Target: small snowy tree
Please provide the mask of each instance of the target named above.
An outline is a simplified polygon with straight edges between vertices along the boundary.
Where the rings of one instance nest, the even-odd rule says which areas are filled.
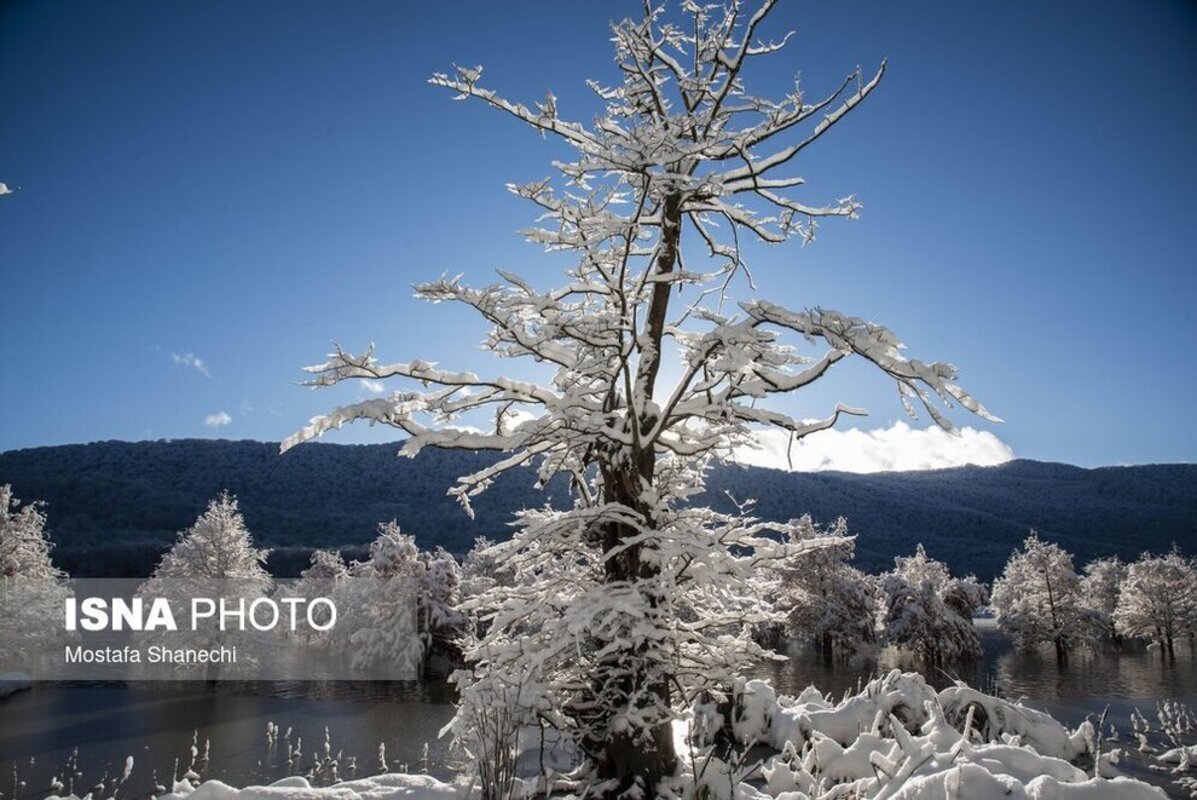
[[[779,569],[778,605],[787,614],[790,631],[796,638],[813,643],[822,651],[825,660],[830,660],[835,649],[851,652],[860,642],[872,642],[875,638],[874,609],[876,598],[876,588],[872,578],[849,564],[854,556],[855,540],[848,535],[846,519],[841,518],[825,531],[816,526],[809,515],[803,515],[791,536],[796,552],[783,561]]]
[[[315,387],[364,378],[402,382],[396,393],[334,410],[284,441],[283,450],[359,419],[391,425],[407,433],[406,456],[429,446],[498,451],[504,455],[449,490],[465,505],[504,472],[534,464],[541,482],[565,475],[574,500],[572,508],[523,515],[508,558],[513,567],[531,554],[567,572],[569,581],[529,569],[537,582],[494,591],[495,621],[468,656],[476,663],[467,681],[503,672],[539,683],[521,698],[556,709],[554,720],[589,755],[596,779],[616,793],[638,787],[647,794],[678,765],[671,723],[699,694],[726,686],[758,651],[743,630],[766,616],[755,605],[755,566],[776,548],[768,525],[741,513],[723,514],[682,503],[702,490],[705,470],[712,460],[749,440],[753,426],[776,426],[798,439],[860,411],[838,404],[820,421],[805,420],[769,406],[768,399],[808,387],[849,356],[858,356],[895,380],[903,403],[920,402],[938,424],[951,428],[934,397],[988,415],[956,382],[953,366],[903,358],[899,338],[880,325],[827,309],[791,310],[759,297],[732,303],[733,279],[747,275],[740,237],[780,244],[795,236],[810,243],[820,218],[856,216],[860,206],[852,197],[828,204],[805,203],[793,195],[805,182],[794,169],[810,149],[878,87],[885,65],[868,78],[856,69],[825,97],[810,99],[798,84],[777,101],[749,93],[743,78],[748,66],[782,50],[786,42],[760,38],[774,0],[754,8],[683,3],[679,21],[649,3],[642,18],[613,25],[618,85],[589,84],[604,107],[591,125],[565,120],[552,93],[533,107],[507,100],[481,84],[481,66],[433,76],[432,83],[503,112],[572,148],[575,154],[554,164],[561,176],[510,188],[540,211],[541,224],[526,232],[528,240],[576,258],[560,285],[547,289],[507,271],[496,284],[475,289],[451,277],[418,286],[420,298],[472,307],[491,327],[486,346],[498,356],[528,360],[551,374],[488,377],[416,360],[389,364],[339,350],[310,370]],[[511,628],[532,624],[553,631],[548,638],[518,639]],[[494,416],[486,431],[476,426],[487,411]]]
[[[155,569],[152,577],[158,579],[203,579],[217,581],[236,580],[251,590],[255,588],[264,590],[271,580],[264,566],[268,550],[254,547],[252,537],[239,510],[237,499],[224,491],[218,498],[211,500],[206,511],[199,516],[191,528],[179,534],[177,541],[165,554]]]
[[[980,641],[972,620],[972,613],[986,601],[984,588],[971,576],[961,579],[953,578],[945,564],[930,558],[920,543],[913,557],[895,557],[895,569],[879,577],[881,599],[879,616],[886,640],[891,644],[910,650],[930,664],[981,656]]]
[[[1197,630],[1197,566],[1174,550],[1163,556],[1154,556],[1146,553],[1136,562],[1129,566],[1114,614],[1117,629],[1126,635],[1151,639],[1169,654],[1173,654],[1175,638]]]
[[[1120,637],[1115,624],[1115,614],[1122,586],[1127,576],[1127,565],[1116,556],[1093,560],[1086,565],[1081,581],[1081,591],[1085,606],[1098,614],[1105,637],[1116,644]]]
[[[329,580],[334,581],[344,578],[348,575],[348,568],[339,552],[321,549],[317,549],[311,554],[309,566],[300,573],[300,580],[309,579],[323,581]]]
[[[1056,544],[1040,540],[1033,530],[1021,549],[1013,552],[1000,577],[994,582],[991,602],[997,614],[997,625],[1020,648],[1032,648],[1041,643],[1052,643],[1060,660],[1066,659],[1068,650],[1079,643],[1091,641],[1101,628],[1100,616],[1086,605],[1079,577],[1074,570],[1072,556]]]

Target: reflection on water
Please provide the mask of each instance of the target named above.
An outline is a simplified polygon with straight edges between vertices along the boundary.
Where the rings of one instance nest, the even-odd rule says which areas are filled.
[[[119,775],[129,754],[135,758],[133,777],[120,794],[129,800],[149,794],[155,782],[168,786],[172,775],[184,773],[189,763],[193,732],[198,732],[199,751],[210,741],[210,761],[199,774],[241,785],[307,772],[315,757],[323,756],[324,729],[328,727],[333,757],[340,753],[340,776],[346,778],[351,760],[356,759],[358,776],[377,773],[379,743],[385,744],[388,767],[448,776],[453,766],[446,741],[437,736],[452,714],[453,689],[442,681],[408,682],[189,684],[43,684],[0,701],[0,790],[9,797],[13,765],[24,784],[17,793],[21,798],[45,798],[54,776],[68,783],[64,767],[72,748],[78,747],[79,772],[73,788],[81,795],[106,776]],[[1121,654],[1078,652],[1061,668],[1051,651],[1019,654],[991,627],[982,629],[983,660],[931,671],[927,678],[940,688],[958,679],[1043,708],[1072,726],[1109,703],[1111,719],[1125,731],[1130,712],[1136,705],[1152,716],[1157,698],[1174,697],[1197,706],[1197,661],[1191,641],[1179,644],[1174,662],[1136,646]],[[795,649],[789,662],[765,665],[755,673],[772,681],[782,693],[795,694],[811,683],[836,695],[892,668],[919,669],[919,665],[889,648],[862,654],[828,667],[809,650]],[[292,751],[302,738],[301,755],[289,763],[284,733],[290,728]],[[271,746],[265,734],[269,721],[279,726],[279,740]]]
[[[13,765],[24,784],[19,797],[44,798],[54,777],[68,783],[64,766],[76,746],[80,771],[73,788],[81,796],[101,780],[111,787],[111,777],[120,775],[127,755],[135,757],[133,776],[121,792],[123,799],[147,796],[156,783],[169,787],[172,775],[182,775],[188,768],[193,735],[197,735],[200,754],[210,742],[210,761],[197,770],[202,776],[242,785],[307,772],[316,757],[323,757],[324,728],[328,727],[332,756],[341,753],[339,775],[345,778],[352,759],[356,759],[358,777],[379,772],[379,743],[385,743],[387,766],[446,777],[451,771],[447,742],[438,738],[438,732],[452,717],[452,689],[442,682],[339,683],[335,684],[249,684],[208,686],[204,684],[41,684],[0,701],[0,769],[5,777],[2,791],[8,796]],[[266,736],[269,721],[279,726],[278,741],[271,746]],[[288,756],[297,746],[302,754],[288,763]],[[284,737],[291,730],[290,748]]]
[[[949,665],[928,670],[908,655],[891,648],[868,650],[828,666],[810,648],[793,648],[788,654],[790,661],[762,666],[757,674],[770,680],[782,693],[797,694],[810,683],[836,696],[875,676],[895,668],[925,672],[929,682],[941,689],[957,679],[1012,699],[1023,699],[1038,705],[1068,706],[1072,701],[1082,701],[1089,709],[1099,700],[1148,700],[1167,697],[1176,698],[1197,695],[1197,655],[1190,639],[1178,643],[1174,660],[1136,643],[1128,644],[1122,652],[1079,650],[1071,654],[1066,665],[1058,665],[1051,647],[1031,652],[1018,651],[986,619],[979,622],[984,657],[974,663]]]

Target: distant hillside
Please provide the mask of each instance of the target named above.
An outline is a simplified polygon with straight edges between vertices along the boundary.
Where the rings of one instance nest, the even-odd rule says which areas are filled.
[[[561,486],[537,493],[530,473],[506,476],[475,501],[476,519],[472,520],[444,493],[456,477],[494,460],[492,454],[429,450],[413,461],[396,457],[397,445],[307,445],[280,456],[274,443],[184,440],[134,443],[111,442],[0,452],[0,483],[11,483],[18,498],[45,500],[57,560],[74,575],[143,574],[164,547],[204,509],[208,499],[225,489],[238,495],[249,526],[261,544],[277,549],[270,566],[279,574],[294,573],[314,546],[360,546],[372,539],[376,523],[395,518],[427,548],[438,544],[463,553],[478,535],[505,537],[512,510],[563,498]],[[920,542],[959,571],[991,579],[1032,526],[1077,554],[1080,562],[1111,553],[1131,559],[1144,549],[1163,550],[1176,543],[1189,553],[1197,548],[1197,464],[1088,469],[1023,460],[999,466],[865,475],[838,473],[794,474],[760,468],[722,467],[712,473],[708,493],[715,506],[729,507],[730,499],[757,498],[757,515],[778,520],[809,512],[823,522],[843,514],[858,537],[858,564],[869,572],[885,569]]]

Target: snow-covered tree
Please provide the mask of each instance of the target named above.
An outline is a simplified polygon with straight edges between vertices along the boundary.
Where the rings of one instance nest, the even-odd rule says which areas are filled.
[[[1122,585],[1127,576],[1127,565],[1116,556],[1107,558],[1095,559],[1086,565],[1081,580],[1081,589],[1084,605],[1099,614],[1105,637],[1113,642],[1117,642],[1120,637],[1115,624],[1114,616],[1118,603]]]
[[[1192,561],[1174,550],[1162,557],[1145,553],[1139,560],[1128,567],[1114,614],[1115,625],[1125,635],[1150,639],[1172,655],[1176,637],[1197,631],[1197,568]]]
[[[66,576],[51,561],[50,553],[52,545],[45,531],[46,517],[38,503],[21,504],[13,495],[10,485],[0,485],[0,619],[4,620],[0,628],[0,669],[17,669],[25,659],[40,656],[57,641],[62,630],[61,621],[63,602],[70,592],[59,579]]]
[[[748,66],[783,50],[786,40],[762,39],[774,0],[757,6],[682,4],[679,19],[650,4],[643,18],[613,25],[619,84],[589,83],[603,108],[591,124],[567,121],[551,93],[533,107],[510,101],[483,85],[481,66],[433,76],[431,83],[498,110],[573,148],[573,156],[553,163],[560,176],[510,188],[540,211],[540,224],[526,232],[528,240],[575,257],[562,282],[549,290],[509,271],[480,289],[448,277],[416,287],[420,298],[472,307],[491,327],[486,346],[498,356],[532,362],[527,374],[486,376],[419,360],[382,364],[370,348],[358,356],[339,349],[310,371],[315,387],[365,378],[400,382],[395,393],[336,409],[285,440],[283,450],[359,419],[394,426],[409,435],[402,452],[412,457],[428,446],[495,451],[504,455],[449,490],[465,505],[502,473],[532,465],[542,483],[559,474],[568,478],[572,508],[524,514],[507,559],[514,569],[534,556],[570,575],[562,582],[551,569],[533,584],[494,590],[495,621],[468,655],[474,664],[466,682],[503,674],[537,684],[522,696],[553,710],[552,720],[588,754],[596,777],[614,793],[638,785],[648,794],[677,764],[671,721],[701,693],[725,687],[758,650],[743,629],[768,615],[753,602],[755,565],[779,549],[766,522],[681,503],[702,490],[704,471],[712,460],[749,440],[753,426],[776,426],[798,439],[859,411],[839,404],[816,422],[786,413],[767,400],[806,388],[848,357],[857,356],[895,380],[903,403],[920,402],[937,423],[952,426],[934,398],[989,416],[957,383],[952,365],[904,358],[898,338],[883,326],[829,309],[792,310],[755,296],[739,242],[749,236],[771,243],[813,240],[819,219],[855,217],[861,205],[851,198],[825,204],[803,202],[797,164],[878,87],[885,65],[868,77],[855,69],[827,95],[811,99],[797,83],[777,101],[750,93],[743,78]],[[520,639],[512,629],[540,626],[552,635]],[[737,277],[751,290],[736,304]]]
[[[803,515],[791,535],[791,542],[799,546],[779,567],[778,605],[788,615],[788,628],[795,638],[813,643],[821,649],[825,659],[830,660],[835,650],[852,651],[859,643],[875,641],[874,609],[876,601],[876,587],[872,578],[849,564],[854,557],[855,539],[848,535],[847,522],[842,518],[825,530],[816,526],[809,515]],[[810,542],[811,547],[800,547]]]
[[[385,665],[387,669],[415,676],[421,673],[427,649],[426,642],[420,631],[420,597],[425,569],[413,536],[402,533],[396,521],[379,524],[377,537],[370,545],[368,559],[353,563],[350,568],[351,580],[346,583],[345,592],[338,597],[338,606],[354,609],[352,623],[347,616],[336,628],[335,636],[349,646],[351,664],[355,669],[366,670]]]
[[[420,607],[420,629],[429,653],[436,649],[445,650],[452,648],[464,625],[464,616],[459,610],[461,578],[461,567],[453,556],[439,545],[434,551],[422,551],[419,557],[422,565]]]
[[[155,569],[152,578],[173,579],[237,580],[246,586],[265,587],[269,585],[269,575],[264,566],[268,550],[255,547],[235,498],[224,491],[219,497],[210,501],[207,509],[189,529],[180,533],[176,542],[164,555]]]
[[[478,596],[500,584],[510,585],[513,579],[511,570],[505,567],[496,554],[496,542],[487,537],[481,536],[476,538],[472,549],[467,553],[462,562],[460,592],[463,599]]]
[[[336,603],[343,598],[346,579],[350,576],[349,569],[340,553],[336,551],[317,549],[311,554],[309,566],[300,573],[299,578],[289,595],[310,600],[317,597],[328,597]],[[311,644],[326,645],[333,639],[332,629],[326,630],[302,629],[296,633],[303,640]],[[318,627],[324,627],[331,620],[332,612],[325,606],[321,605],[315,608],[312,619]]]
[[[301,572],[300,579],[308,579],[324,581],[328,580],[335,581],[348,576],[348,567],[340,553],[336,551],[317,549],[311,554],[309,566]]]
[[[380,523],[377,537],[370,545],[368,559],[351,564],[345,573],[338,572],[339,556],[313,554],[313,566],[304,572],[305,592],[311,594],[319,589],[333,592],[338,608],[353,610],[340,616],[329,638],[349,648],[351,664],[358,670],[382,669],[391,674],[398,672],[415,676],[422,672],[434,648],[449,649],[463,628],[463,615],[456,609],[459,601],[460,567],[454,558],[441,547],[432,552],[420,552],[413,536],[403,533],[397,522]]]
[[[53,564],[50,556],[51,544],[45,530],[46,517],[37,503],[22,505],[13,495],[10,484],[0,485],[0,577],[39,580],[62,577],[62,573]]]
[[[1033,530],[1021,549],[1013,552],[1000,577],[994,582],[991,603],[997,613],[997,625],[1018,647],[1030,648],[1042,643],[1053,643],[1059,659],[1064,660],[1069,649],[1079,643],[1091,641],[1101,630],[1100,616],[1086,605],[1079,577],[1074,570],[1072,555],[1055,544],[1041,540]]]
[[[176,608],[188,608],[195,597],[209,598],[237,610],[270,593],[273,582],[264,565],[268,551],[255,547],[235,497],[226,492],[210,501],[207,508],[188,529],[179,533],[177,540],[162,557],[148,580],[137,593],[145,599],[164,597]],[[142,640],[172,647],[185,646],[204,649],[233,644],[238,646],[237,669],[248,669],[261,660],[260,644],[243,635],[240,624],[216,614],[200,620],[193,630],[185,626],[178,632],[149,631],[138,634]],[[210,664],[203,668],[211,680],[227,670],[223,666]]]
[[[967,658],[975,658],[981,655],[980,641],[972,620],[972,612],[985,603],[985,589],[972,575],[961,579],[953,578],[946,564],[930,558],[920,543],[913,557],[895,557],[895,569],[880,576],[879,582],[881,598],[879,620],[888,643],[910,650],[923,659],[932,664]]]

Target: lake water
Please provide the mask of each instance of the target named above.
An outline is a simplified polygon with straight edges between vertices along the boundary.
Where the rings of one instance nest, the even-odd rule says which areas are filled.
[[[313,684],[139,684],[43,684],[0,700],[0,792],[11,797],[44,799],[55,776],[81,795],[103,780],[109,788],[130,755],[135,759],[132,776],[119,795],[130,800],[150,793],[156,783],[169,786],[172,774],[183,775],[192,760],[190,752],[194,736],[201,755],[208,748],[209,761],[197,765],[200,775],[242,785],[307,772],[314,758],[323,754],[326,727],[333,756],[340,752],[340,776],[348,777],[350,758],[356,758],[358,776],[377,773],[379,743],[385,744],[388,767],[446,777],[454,771],[454,757],[437,733],[452,717],[453,688],[440,681],[413,682]],[[1139,647],[1120,654],[1078,652],[1061,668],[1051,652],[1017,654],[993,629],[982,629],[985,658],[973,665],[934,672],[927,677],[940,687],[957,678],[1043,708],[1072,726],[1110,704],[1110,719],[1124,731],[1135,706],[1153,719],[1156,699],[1175,698],[1197,707],[1197,659],[1188,640],[1180,644],[1174,662]],[[883,649],[828,666],[806,651],[794,651],[790,662],[760,667],[756,674],[770,678],[781,692],[794,694],[810,683],[837,694],[891,668],[918,668],[892,651]],[[279,740],[270,744],[266,734],[268,722],[279,726]],[[302,738],[301,755],[288,763],[288,756]],[[77,748],[73,770],[66,766]],[[290,728],[290,747],[283,738]]]

